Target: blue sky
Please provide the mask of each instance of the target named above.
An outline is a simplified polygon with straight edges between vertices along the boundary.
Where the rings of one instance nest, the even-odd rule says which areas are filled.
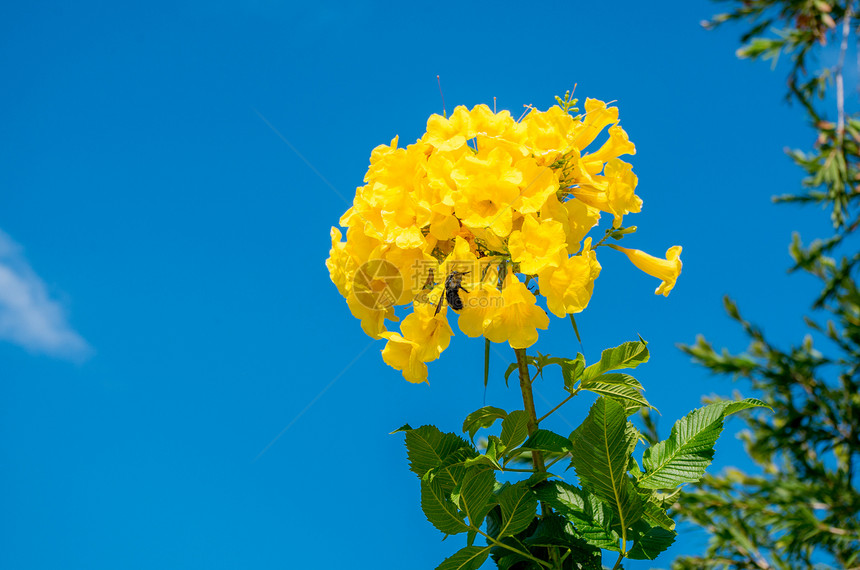
[[[578,96],[617,101],[622,124],[639,150],[633,160],[645,209],[628,220],[641,229],[627,245],[657,254],[682,244],[684,272],[669,299],[652,294],[658,283],[607,251],[591,305],[578,319],[587,358],[639,334],[651,343],[652,361],[637,371],[651,402],[661,410],[663,433],[706,394],[731,394],[732,384],[695,367],[675,346],[703,333],[717,345],[742,350],[746,342],[723,312],[721,298],[727,293],[778,342],[799,342],[802,316],[816,288],[808,277],[786,275],[791,231],[809,238],[828,235],[827,216],[816,210],[771,205],[770,196],[796,190],[801,174],[782,153],[785,146],[807,148],[811,139],[799,110],[783,104],[784,70],[735,59],[739,29],[705,32],[698,24],[721,6],[700,0],[676,2],[661,12],[648,3],[550,2],[529,9],[519,3],[282,3],[261,1],[241,3],[5,3],[0,9],[0,157],[0,537],[0,567],[17,569],[74,568],[432,568],[463,545],[460,537],[444,542],[419,511],[419,482],[407,469],[402,436],[387,433],[406,422],[457,431],[466,414],[484,405],[481,341],[460,336],[430,369],[430,385],[410,385],[380,360],[381,341],[370,342],[327,277],[329,233],[364,174],[371,149],[398,134],[405,145],[422,135],[429,114],[442,111],[435,75],[440,74],[447,106],[497,102],[517,115],[525,103],[545,108],[576,83]],[[496,345],[486,403],[513,409],[517,399],[500,380],[513,352]],[[535,349],[572,357],[579,349],[567,322],[555,318]],[[734,423],[718,446],[715,468],[744,462]],[[666,566],[674,555],[697,551],[703,539],[685,531],[663,559],[628,567]],[[567,404],[553,427],[563,432],[587,410],[591,400]],[[539,409],[562,398],[558,377],[536,385]]]

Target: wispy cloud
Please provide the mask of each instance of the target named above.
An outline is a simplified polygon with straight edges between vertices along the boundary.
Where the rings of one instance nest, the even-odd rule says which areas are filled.
[[[50,298],[42,280],[30,267],[23,255],[22,248],[0,229],[0,341],[8,341],[32,351],[73,360],[82,360],[91,354],[92,350],[87,342],[68,325],[62,305]]]

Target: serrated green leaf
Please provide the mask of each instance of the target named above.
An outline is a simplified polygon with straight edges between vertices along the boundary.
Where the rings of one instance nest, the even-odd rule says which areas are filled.
[[[529,417],[528,413],[522,410],[516,410],[509,413],[502,423],[502,429],[500,437],[501,442],[505,450],[509,450],[518,446],[525,440],[528,435],[528,427]]]
[[[643,456],[643,466],[646,472],[638,481],[639,487],[651,489],[670,489],[682,484],[699,481],[714,456],[714,446],[723,428],[723,420],[726,414],[749,408],[766,406],[762,401],[752,399],[733,402],[718,402],[692,411],[674,424],[669,439],[658,443],[646,450]]]
[[[526,450],[534,450],[555,453],[565,453],[569,452],[571,448],[571,444],[570,440],[560,435],[548,430],[538,429],[521,445],[519,449]]]
[[[496,503],[493,492],[496,481],[492,470],[483,470],[471,469],[465,473],[461,487],[459,500],[460,510],[467,515],[471,528],[479,528],[488,512]]]
[[[498,498],[501,511],[501,522],[498,536],[502,537],[514,535],[527,528],[536,515],[537,501],[531,490],[523,481],[503,489],[499,494]]]
[[[601,374],[587,382],[600,382],[610,384],[618,384],[630,386],[639,390],[644,390],[642,384],[634,377],[627,374],[615,372]]]
[[[718,402],[712,405],[726,404],[723,412],[723,416],[726,417],[734,413],[747,409],[758,407],[763,407],[774,411],[771,407],[761,400],[754,398],[745,398],[747,399],[729,402]]]
[[[499,470],[503,470],[500,464],[492,458],[483,454],[478,454],[478,455],[465,461],[463,464],[463,468],[470,469],[479,466],[485,466]]]
[[[490,547],[467,546],[442,562],[435,570],[477,570],[486,560],[490,552]]]
[[[608,371],[629,368],[634,368],[640,364],[646,362],[649,357],[648,350],[644,341],[640,339],[639,341],[626,342],[617,347],[609,349],[603,351],[599,362],[588,367],[584,371],[582,377],[583,382],[594,379],[598,376]]]
[[[613,518],[612,510],[596,496],[569,484],[559,481],[551,481],[535,487],[535,494],[539,500],[550,505],[554,509],[573,523],[579,533],[586,542],[592,546],[614,550],[618,550],[619,535],[611,529]]]
[[[394,433],[411,431],[413,428],[407,423],[402,426],[391,432],[388,433],[390,434],[394,434]]]
[[[669,516],[667,511],[663,506],[663,502],[662,498],[658,496],[656,492],[652,490],[649,491],[640,489],[639,493],[643,503],[643,515],[642,520],[649,524],[649,526],[657,526],[673,532],[675,528],[675,521]]]
[[[479,429],[491,427],[496,420],[506,418],[507,412],[503,409],[491,406],[485,406],[469,414],[464,421],[462,429],[464,433],[468,433],[472,440]]]
[[[640,518],[642,513],[641,500],[627,474],[630,454],[636,442],[636,435],[629,430],[623,407],[609,398],[600,397],[592,407],[587,418],[576,432],[576,438],[573,442],[572,451],[572,463],[584,487],[591,491],[612,508],[617,518],[619,533],[624,538],[628,528]]]
[[[639,408],[643,406],[651,408],[649,403],[636,388],[624,384],[608,383],[601,382],[597,380],[591,380],[582,384],[582,388],[602,396],[608,397],[616,401],[626,408],[631,407]]]
[[[574,360],[566,360],[561,364],[565,389],[570,392],[574,389],[574,385],[580,380],[582,374],[585,369],[585,357],[579,352]]]
[[[667,530],[658,526],[659,527],[652,527],[642,534],[636,537],[633,547],[627,554],[628,558],[653,560],[673,543],[677,534],[673,531]]]
[[[552,513],[542,517],[533,533],[522,541],[530,547],[539,546],[566,546],[572,543],[582,542],[574,525],[563,516],[556,513]]]
[[[487,445],[484,455],[491,460],[493,464],[498,465],[500,456],[504,447],[497,436],[491,435],[488,436]]]
[[[464,521],[462,515],[455,504],[444,491],[441,484],[435,480],[421,480],[421,506],[429,522],[440,531],[446,534],[456,534],[468,531],[469,527]]]
[[[579,537],[576,528],[562,516],[557,514],[550,514],[541,518],[535,530],[529,537],[525,538],[523,542],[530,547],[562,547],[570,550],[570,560],[574,561],[574,568],[581,570],[603,570],[601,550],[586,543],[583,539]]]
[[[454,488],[463,472],[463,467],[451,467],[450,465],[463,462],[470,456],[478,455],[467,441],[454,434],[441,432],[434,426],[428,425],[406,432],[407,455],[410,462],[410,469],[420,477],[424,478],[430,471],[441,467],[441,470],[435,471],[429,474],[434,478],[449,492]]]
[[[439,466],[448,455],[463,447],[471,448],[467,441],[454,434],[448,433],[443,433],[434,426],[426,425],[406,432],[406,444],[411,470],[420,477],[429,469]]]

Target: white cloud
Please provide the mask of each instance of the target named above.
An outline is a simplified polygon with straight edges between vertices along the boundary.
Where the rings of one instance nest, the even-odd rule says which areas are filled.
[[[80,360],[88,356],[92,350],[86,341],[67,324],[63,308],[58,302],[50,298],[42,280],[30,267],[23,255],[20,246],[0,229],[0,341],[8,341],[26,348],[31,351],[74,360]]]

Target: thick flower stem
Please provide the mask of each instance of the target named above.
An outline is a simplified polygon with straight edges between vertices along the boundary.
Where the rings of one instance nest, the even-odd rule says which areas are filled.
[[[529,417],[528,426],[528,432],[531,436],[538,428],[538,419],[535,408],[530,374],[528,368],[525,349],[514,349],[516,355],[520,382],[520,386],[523,398],[524,408]],[[537,472],[546,472],[546,468],[543,456],[540,451],[532,451],[532,458],[534,467]],[[554,547],[550,547],[550,554],[555,568],[559,568],[559,563],[558,550]],[[550,506],[541,501],[541,512],[543,516],[549,515],[553,512]]]
[[[527,362],[525,349],[514,349],[516,354],[519,374],[521,392],[523,397],[524,409],[529,416],[528,427],[528,432],[530,436],[538,429],[538,420],[535,408],[530,375]],[[535,469],[540,472],[545,472],[546,470],[542,454],[538,451],[533,451],[532,456]]]

